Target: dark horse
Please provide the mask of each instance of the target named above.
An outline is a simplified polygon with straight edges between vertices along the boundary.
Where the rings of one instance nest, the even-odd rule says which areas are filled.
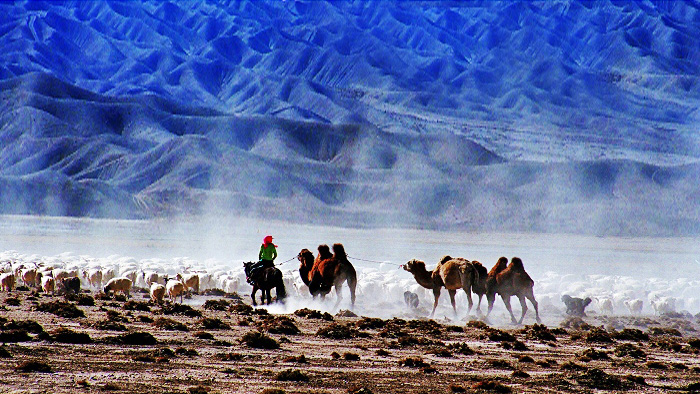
[[[265,298],[267,298],[267,304],[271,304],[272,300],[270,289],[276,288],[276,292],[277,300],[281,302],[286,296],[286,290],[284,284],[282,272],[278,268],[272,267],[268,267],[257,270],[251,278],[251,269],[255,263],[251,262],[246,262],[244,265],[244,270],[247,277],[251,279],[253,288],[251,296],[253,306],[257,305],[255,298],[255,295],[259,288],[262,292],[261,302],[265,304]]]

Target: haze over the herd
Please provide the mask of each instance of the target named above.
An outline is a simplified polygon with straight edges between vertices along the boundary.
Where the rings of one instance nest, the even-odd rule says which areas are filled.
[[[267,216],[285,220],[349,226],[396,226],[483,231],[550,231],[613,235],[699,235],[700,231],[700,7],[697,1],[335,2],[289,0],[225,2],[0,2],[0,213],[130,218],[146,218],[173,214]]]

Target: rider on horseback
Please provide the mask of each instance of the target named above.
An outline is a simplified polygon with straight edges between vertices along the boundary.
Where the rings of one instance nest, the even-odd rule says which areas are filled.
[[[276,246],[272,242],[273,238],[271,235],[267,235],[264,239],[260,249],[259,256],[259,262],[255,263],[251,269],[250,274],[246,277],[248,283],[252,285],[254,281],[253,279],[260,270],[264,268],[270,267],[274,267],[274,261],[277,256]]]

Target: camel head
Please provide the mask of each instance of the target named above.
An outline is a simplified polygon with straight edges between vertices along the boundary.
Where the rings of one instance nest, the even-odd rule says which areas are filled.
[[[314,259],[313,253],[309,250],[305,248],[300,251],[300,252],[297,257],[297,258],[300,262],[300,269],[302,268],[306,268],[310,269],[313,265]]]
[[[343,260],[347,259],[347,255],[344,249],[344,246],[340,243],[335,243],[332,248],[333,248],[334,257],[338,259],[342,259]]]
[[[319,253],[318,256],[319,260],[323,260],[331,258],[333,256],[328,245],[326,244],[320,244],[317,249]]]
[[[414,259],[409,261],[401,267],[406,271],[413,273],[424,271],[426,270],[424,262]]]

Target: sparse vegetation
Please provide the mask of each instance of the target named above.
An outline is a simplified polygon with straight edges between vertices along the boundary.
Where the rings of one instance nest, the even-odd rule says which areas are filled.
[[[43,312],[51,313],[60,317],[71,319],[85,317],[84,313],[81,309],[77,308],[75,304],[59,300],[43,303],[36,306],[36,310]]]
[[[253,348],[266,349],[279,349],[279,343],[274,339],[270,337],[259,331],[249,331],[242,337],[241,341],[249,347]]]
[[[209,310],[224,311],[228,310],[231,306],[231,303],[226,300],[221,299],[217,300],[206,300],[203,306],[204,309]]]
[[[190,331],[185,324],[176,321],[172,319],[162,317],[155,320],[152,325],[160,329],[171,331]]]
[[[299,370],[293,369],[287,369],[282,371],[277,374],[275,379],[279,381],[289,381],[302,382],[306,382],[310,380],[309,376],[305,373]]]
[[[227,330],[231,328],[230,326],[219,319],[217,318],[203,318],[197,323],[200,325],[205,329],[215,329],[213,330],[221,329],[225,329]]]
[[[357,336],[359,333],[357,330],[346,325],[339,323],[332,323],[329,325],[321,328],[317,331],[317,335],[327,338],[339,340],[352,338]]]
[[[124,310],[135,311],[150,312],[152,310],[151,309],[147,302],[136,301],[134,300],[129,300],[123,304],[123,308]]]
[[[15,367],[15,371],[28,373],[28,372],[51,373],[53,372],[51,367],[46,361],[40,360],[35,360],[26,360],[21,362]]]
[[[61,343],[80,344],[87,344],[93,342],[89,335],[90,334],[76,332],[72,330],[65,328],[58,328],[51,336],[53,341]]]

